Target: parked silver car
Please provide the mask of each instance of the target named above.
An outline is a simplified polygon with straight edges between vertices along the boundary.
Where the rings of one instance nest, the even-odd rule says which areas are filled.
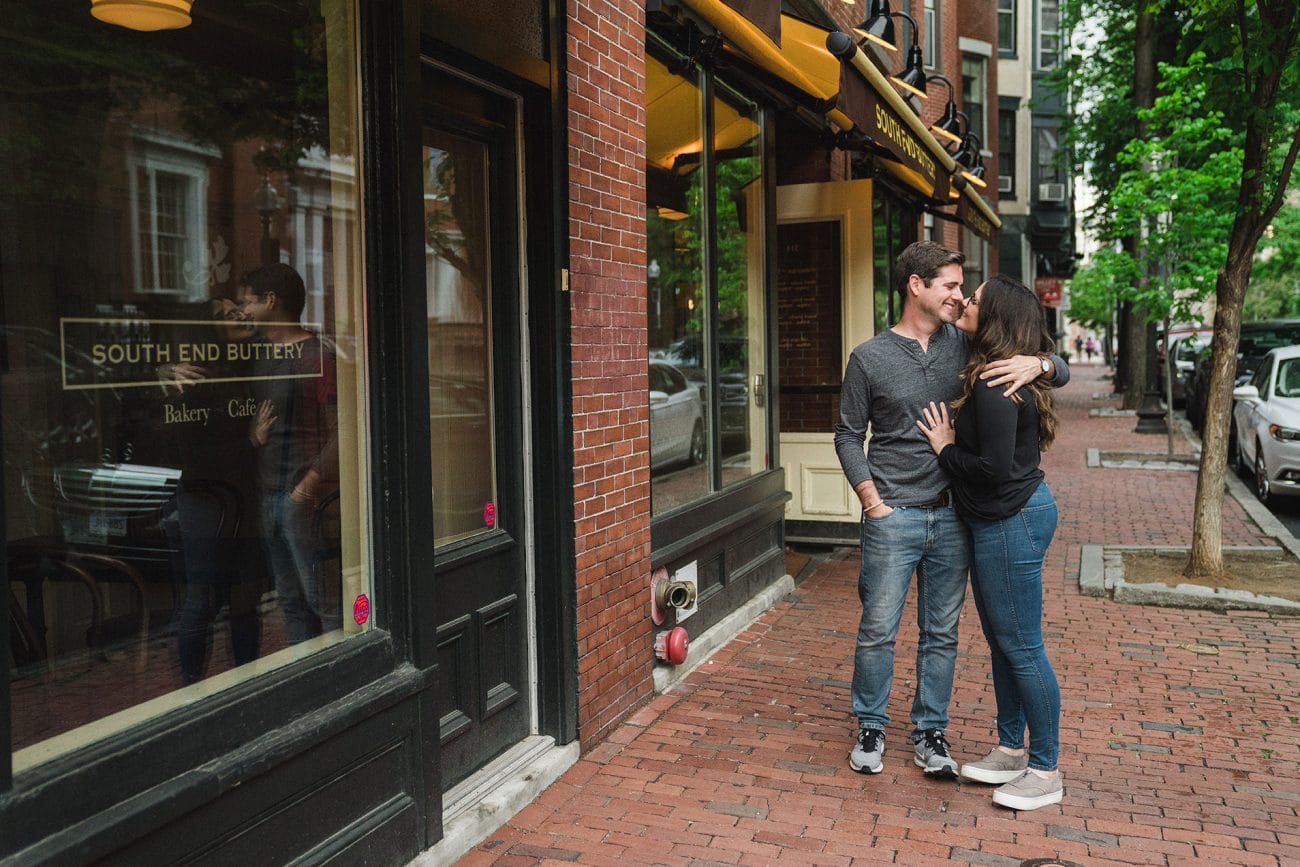
[[[1234,389],[1233,425],[1235,434],[1230,445],[1230,464],[1240,472],[1252,471],[1257,497],[1266,504],[1276,497],[1300,495],[1300,346],[1290,346],[1271,350],[1267,353],[1249,382]]]
[[[676,367],[661,361],[649,361],[649,394],[651,465],[652,469],[681,462],[696,464],[705,459],[705,439],[702,404],[699,389],[692,385]]]

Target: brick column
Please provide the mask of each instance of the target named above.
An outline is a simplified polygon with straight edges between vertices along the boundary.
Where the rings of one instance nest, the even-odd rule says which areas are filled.
[[[579,734],[584,750],[604,739],[614,725],[652,695],[653,640],[647,627],[650,566],[650,511],[647,368],[645,193],[645,33],[643,4],[634,0],[570,0],[567,7],[569,214],[572,326],[571,332],[576,541]]]

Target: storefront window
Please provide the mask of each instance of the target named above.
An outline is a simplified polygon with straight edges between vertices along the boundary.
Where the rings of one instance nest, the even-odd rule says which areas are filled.
[[[885,187],[879,184],[874,187],[872,206],[874,313],[875,333],[879,333],[896,323],[901,313],[902,300],[899,296],[896,277],[893,272],[894,262],[905,247],[916,239],[916,213]],[[933,216],[927,213],[925,217],[927,231],[933,231]]]
[[[174,30],[134,30],[128,3],[119,24],[96,20],[85,0],[17,0],[7,5],[0,63],[9,84],[0,100],[0,412],[10,636],[8,689],[14,772],[357,634],[373,623],[368,549],[365,363],[360,255],[355,18],[351,0],[296,4],[201,0]]]
[[[714,221],[717,241],[717,328],[722,480],[724,487],[767,469],[765,272],[763,154],[759,108],[742,100],[713,99],[715,172]]]
[[[706,340],[707,289],[704,279],[701,144],[703,137],[703,104],[700,88],[691,71],[676,76],[654,56],[647,56],[647,209],[648,351],[652,511],[658,514],[699,498],[710,490],[708,409],[711,405],[713,377]]]
[[[765,281],[767,262],[762,111],[717,80],[707,82],[714,93],[705,117],[700,70],[676,71],[653,55],[647,56],[647,269],[652,512],[661,514],[769,469]]]

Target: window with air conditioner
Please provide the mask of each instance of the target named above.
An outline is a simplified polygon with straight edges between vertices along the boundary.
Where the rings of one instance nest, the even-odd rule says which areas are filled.
[[[1035,130],[1036,164],[1036,173],[1038,200],[1045,202],[1064,202],[1067,188],[1059,157],[1059,130],[1051,127],[1040,127]]]
[[[1016,129],[1017,101],[1013,99],[1001,98],[998,115],[998,194],[1010,198],[1015,192],[1014,178],[1016,173]]]

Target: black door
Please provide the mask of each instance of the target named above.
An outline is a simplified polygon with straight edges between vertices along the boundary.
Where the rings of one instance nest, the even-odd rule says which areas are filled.
[[[529,672],[525,471],[521,291],[523,285],[519,97],[430,64],[423,69],[425,123],[422,142],[433,494],[441,768],[444,791],[530,733]]]

